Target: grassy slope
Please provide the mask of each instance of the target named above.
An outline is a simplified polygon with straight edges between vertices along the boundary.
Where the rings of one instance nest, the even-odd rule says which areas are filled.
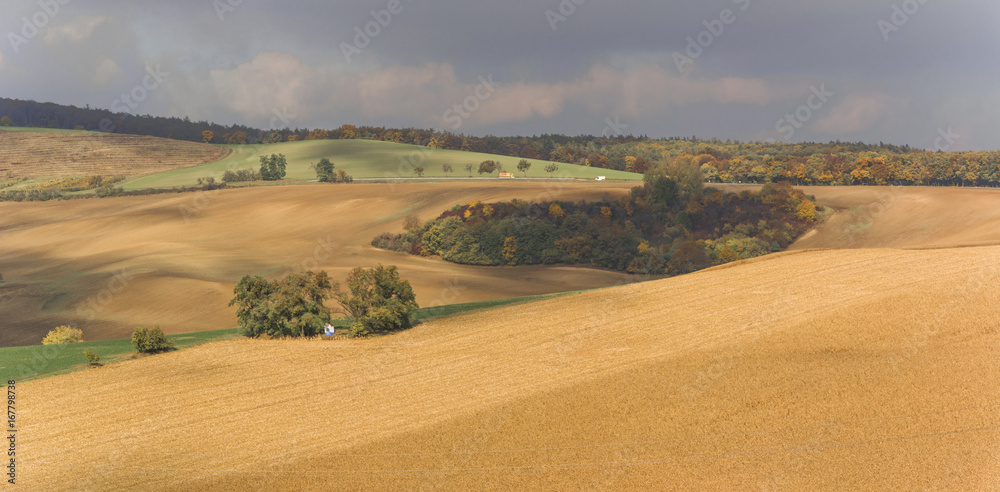
[[[319,140],[317,141],[289,142],[276,144],[231,146],[233,153],[225,159],[208,165],[159,173],[129,182],[124,187],[128,189],[161,188],[195,184],[198,178],[213,176],[218,180],[226,169],[258,169],[260,155],[284,154],[288,160],[286,180],[315,180],[315,172],[310,166],[324,157],[330,158],[338,169],[342,169],[355,178],[415,178],[410,165],[401,163],[414,162],[426,168],[425,177],[446,177],[442,170],[442,164],[450,163],[455,171],[449,176],[469,178],[463,167],[467,164],[477,164],[486,160],[499,160],[508,171],[523,177],[515,168],[520,158],[447,150],[441,150],[397,143],[363,140]],[[638,174],[557,163],[560,169],[555,175],[562,177],[591,179],[604,175],[610,179],[633,180],[642,179]],[[533,164],[527,176],[537,178],[550,177],[544,170],[549,161],[531,160]],[[473,176],[480,177],[474,169]]]
[[[79,343],[43,346],[39,345],[15,347],[0,347],[0,380],[5,381],[15,379],[22,382],[66,373],[87,368],[88,364],[84,361],[83,352],[89,348],[100,354],[102,365],[132,358],[134,351],[130,339],[117,339],[100,341],[87,341]],[[414,316],[414,321],[418,323],[427,322],[465,313],[471,313],[504,306],[515,305],[574,294],[575,292],[561,293],[492,300],[423,308],[419,309]],[[230,329],[180,334],[168,336],[180,350],[207,342],[222,340],[239,336],[236,328]],[[340,319],[333,322],[339,329],[348,325],[346,320]]]
[[[82,352],[88,349],[95,350],[101,357],[101,363],[105,365],[130,358],[135,352],[130,339],[118,339],[117,340],[89,341],[77,343],[45,346],[41,345],[0,348],[0,377],[5,381],[12,379],[24,381],[76,371],[88,367]],[[229,329],[168,336],[180,348],[187,348],[207,342],[225,339],[236,335],[236,329]]]

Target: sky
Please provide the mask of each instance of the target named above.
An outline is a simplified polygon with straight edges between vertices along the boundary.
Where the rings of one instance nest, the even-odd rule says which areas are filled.
[[[430,128],[472,135],[517,135],[558,134],[677,136],[783,142],[821,141],[882,142],[939,150],[994,150],[1000,148],[1000,6],[996,0],[617,0],[366,0],[356,1],[174,0],[167,2],[94,0],[0,0],[0,96],[110,109],[131,113],[181,117],[264,128],[335,128],[343,124]]]

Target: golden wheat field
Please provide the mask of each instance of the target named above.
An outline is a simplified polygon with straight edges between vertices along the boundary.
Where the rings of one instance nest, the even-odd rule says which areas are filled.
[[[402,276],[413,283],[419,304],[428,306],[595,288],[625,283],[625,274],[577,267],[533,267],[495,268],[463,266],[375,249],[369,243],[381,232],[401,232],[404,217],[411,213],[428,220],[457,204],[499,200],[594,199],[626,192],[630,184],[569,183],[482,183],[311,185],[222,190],[210,192],[50,202],[0,203],[0,272],[6,282],[0,283],[1,346],[38,344],[47,331],[64,322],[81,328],[87,340],[127,338],[136,326],[159,324],[166,333],[183,333],[236,327],[235,308],[227,307],[234,286],[244,274],[278,275],[300,269],[325,269],[337,280],[344,280],[352,267],[397,264]]]
[[[0,174],[16,178],[56,177],[102,175],[109,176],[134,176],[200,165],[219,160],[231,152],[226,147],[145,136],[85,132],[75,133],[45,133],[11,132],[0,130]]]
[[[396,335],[365,341],[225,341],[20,385],[19,481],[29,490],[510,490],[996,490],[1000,485],[1000,289],[1000,232],[991,232],[1000,193],[984,190],[906,189],[888,201],[880,188],[807,189],[839,212],[791,251],[674,278],[633,284],[430,322]],[[518,196],[529,200],[538,188],[401,185],[375,203],[372,188],[348,187],[361,195],[319,206],[325,186],[227,191],[187,224],[175,217],[184,196],[78,202],[64,210],[56,203],[20,208],[12,231],[38,248],[59,229],[92,238],[87,248],[55,243],[43,255],[70,263],[92,255],[108,262],[136,251],[183,283],[200,273],[224,274],[227,258],[251,259],[284,250],[283,268],[313,246],[309,226],[291,218],[310,211],[339,239],[357,236],[350,258],[379,258],[360,242],[383,230],[398,230],[401,216],[414,211],[425,219],[470,193],[487,200]],[[185,287],[162,281],[157,316],[195,317],[204,293],[179,300]],[[483,276],[483,291],[506,284],[512,293],[558,273],[546,272],[519,285],[512,269],[504,281]],[[394,256],[405,274],[448,267],[434,260]],[[573,199],[623,191],[624,187],[593,188],[582,184],[561,190]],[[136,309],[139,299],[126,298],[108,311]],[[262,252],[247,254],[242,241],[267,243]],[[246,236],[227,245],[222,231],[239,231]],[[363,213],[364,220],[335,219],[339,212]],[[219,280],[219,300],[230,285]],[[90,228],[111,236],[105,243]]]
[[[1000,358],[1000,324],[995,307],[1000,300],[1000,246],[937,250],[815,250],[787,253],[676,278],[620,287],[428,323],[405,333],[369,341],[322,342],[228,341],[21,385],[21,481],[31,490],[331,490],[504,490],[509,489],[590,490],[995,490],[1000,484]]]

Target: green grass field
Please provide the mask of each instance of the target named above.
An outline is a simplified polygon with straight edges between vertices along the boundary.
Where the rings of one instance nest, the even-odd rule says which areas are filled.
[[[88,363],[83,354],[86,349],[93,350],[101,356],[100,364],[107,364],[129,359],[136,355],[130,339],[87,341],[77,343],[53,345],[43,345],[0,348],[0,377],[5,381],[13,379],[21,381],[67,373],[88,368]],[[212,341],[238,336],[237,329],[202,332],[167,336],[181,349]]]
[[[449,150],[429,149],[425,147],[387,142],[363,140],[317,140],[260,145],[247,145],[227,146],[234,150],[229,157],[211,164],[160,173],[132,180],[122,186],[127,190],[150,188],[164,188],[195,185],[197,179],[212,176],[219,180],[226,169],[259,169],[260,155],[284,154],[288,162],[286,180],[314,180],[315,172],[311,166],[325,156],[335,163],[337,169],[343,169],[355,179],[387,179],[414,178],[413,167],[420,166],[425,168],[424,178],[448,178],[468,179],[469,173],[464,169],[466,164],[474,164],[473,178],[485,177],[477,173],[479,163],[486,160],[501,161],[506,172],[512,172],[521,180],[525,175],[515,169],[521,158]],[[639,174],[560,163],[554,177],[592,179],[604,175],[610,180],[638,181],[643,177]],[[538,160],[529,160],[533,164],[527,175],[530,178],[548,178],[552,176],[543,169],[551,162]],[[447,175],[441,170],[444,163],[450,164],[455,171]],[[497,180],[495,172],[491,177]]]
[[[0,381],[12,380],[23,381],[63,374],[89,368],[83,352],[88,349],[93,350],[101,356],[101,364],[105,365],[132,358],[137,356],[129,338],[100,341],[87,341],[78,343],[54,345],[41,345],[0,348]],[[558,293],[422,308],[414,314],[414,323],[425,322],[457,315],[511,305],[525,303],[573,294],[577,292]],[[206,343],[240,336],[236,328],[229,329],[173,335],[166,337],[174,342],[178,349],[183,349]],[[337,319],[333,324],[338,328],[348,328],[348,322],[344,319]]]

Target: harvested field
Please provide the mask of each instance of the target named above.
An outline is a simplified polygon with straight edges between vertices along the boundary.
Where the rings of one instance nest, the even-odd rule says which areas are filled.
[[[587,293],[432,322],[405,333],[370,341],[328,342],[223,342],[21,385],[21,484],[31,490],[130,489],[238,490],[259,489],[499,490],[503,489],[810,490],[995,490],[1000,483],[1000,324],[995,307],[1000,301],[1000,246],[933,250],[851,250],[790,252],[681,277]]]
[[[231,328],[236,324],[233,308],[226,307],[235,284],[245,274],[278,275],[299,268],[328,270],[335,279],[344,280],[351,268],[381,263],[398,265],[402,276],[413,283],[419,304],[427,306],[578,290],[619,284],[628,280],[624,274],[577,267],[532,267],[498,268],[463,266],[375,249],[369,244],[378,233],[402,230],[403,218],[410,213],[429,220],[450,207],[475,200],[544,199],[596,199],[625,192],[631,185],[592,183],[507,183],[378,184],[266,187],[171,195],[25,203],[0,203],[0,271],[6,281],[0,284],[0,346],[37,344],[48,330],[61,323],[75,324],[89,341],[127,337],[138,324],[159,324],[168,334]]]
[[[201,165],[216,161],[228,155],[231,151],[226,147],[152,137],[89,132],[57,133],[11,132],[0,130],[0,176],[36,178],[40,177],[53,178],[57,177],[103,175],[108,176],[135,176]]]
[[[818,202],[834,209],[837,213],[814,233],[800,239],[791,249],[829,248],[942,248],[1000,244],[1000,190],[975,188],[909,187],[837,187],[807,186],[798,188],[816,197]],[[731,191],[761,188],[753,185],[714,185],[719,188]]]

